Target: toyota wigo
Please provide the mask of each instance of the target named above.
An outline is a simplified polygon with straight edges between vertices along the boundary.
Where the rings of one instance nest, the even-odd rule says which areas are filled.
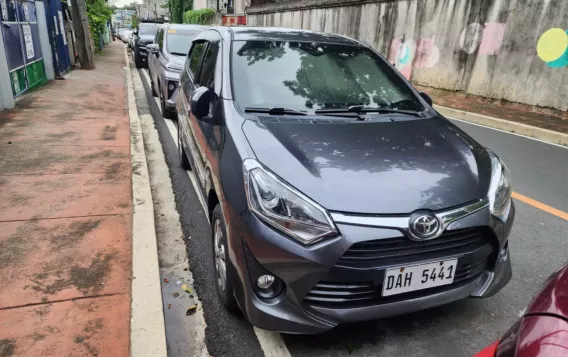
[[[247,319],[260,328],[291,333],[320,333],[343,323],[407,313],[470,297],[488,297],[499,291],[512,278],[508,241],[515,213],[508,170],[499,158],[432,109],[430,97],[415,90],[383,57],[366,45],[343,36],[297,30],[261,28],[213,28],[199,34],[193,42],[180,78],[178,103],[180,164],[195,172],[199,193],[208,205],[216,285],[221,301],[229,308],[239,307]]]

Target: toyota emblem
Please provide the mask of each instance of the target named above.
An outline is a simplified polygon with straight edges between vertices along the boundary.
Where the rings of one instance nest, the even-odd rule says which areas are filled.
[[[440,222],[437,217],[432,214],[424,213],[420,214],[414,215],[413,216],[410,221],[409,227],[411,235],[415,238],[420,240],[424,240],[436,237],[440,230],[441,226]]]

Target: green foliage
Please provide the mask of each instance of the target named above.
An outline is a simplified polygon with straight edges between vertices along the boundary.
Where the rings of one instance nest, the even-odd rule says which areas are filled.
[[[95,48],[98,49],[100,41],[99,37],[104,34],[107,22],[111,17],[112,11],[106,4],[105,0],[87,0],[87,12],[90,28],[91,36],[94,43]]]
[[[182,23],[183,17],[184,0],[169,0],[170,11],[171,21],[173,23]]]
[[[205,9],[185,11],[183,18],[183,23],[188,24],[192,24],[209,25],[213,22],[216,12],[214,9],[204,8]]]

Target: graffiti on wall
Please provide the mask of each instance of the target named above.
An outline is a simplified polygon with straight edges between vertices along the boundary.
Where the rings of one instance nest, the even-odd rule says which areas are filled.
[[[505,32],[506,25],[502,23],[487,23],[484,25],[477,23],[471,23],[464,28],[461,33],[459,43],[462,50],[469,54],[474,54],[477,50],[479,54],[486,55],[496,55],[498,54],[502,44]]]
[[[543,33],[540,37],[537,43],[537,48],[536,48],[538,56],[550,67],[555,68],[560,68],[568,65],[568,31],[560,28],[552,28]]]
[[[420,38],[415,41],[411,39],[406,39],[405,34],[402,37],[396,38],[391,42],[391,46],[389,52],[389,61],[409,80],[413,69],[414,68],[431,68],[435,66],[440,56],[439,48],[435,44],[435,38]]]

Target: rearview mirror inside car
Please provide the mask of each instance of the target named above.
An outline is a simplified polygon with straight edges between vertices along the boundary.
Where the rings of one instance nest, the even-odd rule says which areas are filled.
[[[206,87],[200,87],[195,90],[191,96],[190,105],[191,111],[195,116],[199,120],[210,124],[215,125],[216,123],[215,119],[210,115],[210,108],[211,98],[214,92]]]
[[[431,107],[433,104],[432,98],[429,95],[424,92],[419,92],[420,95]]]

